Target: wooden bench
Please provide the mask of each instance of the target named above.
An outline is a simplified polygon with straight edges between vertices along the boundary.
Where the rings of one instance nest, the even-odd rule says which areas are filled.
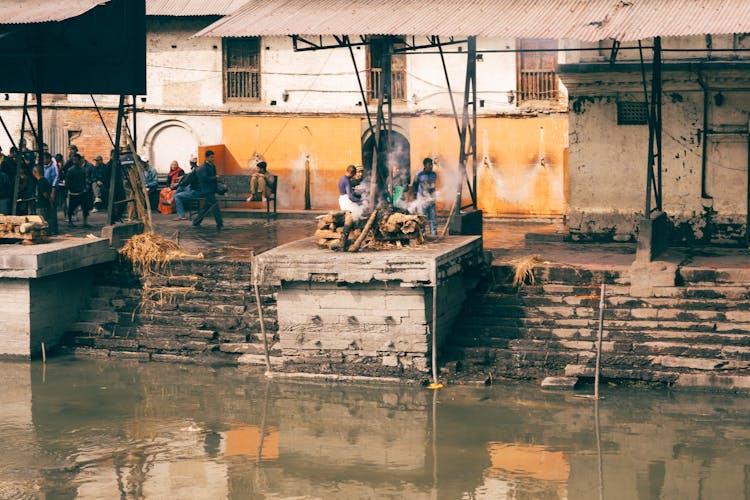
[[[227,203],[245,203],[251,195],[250,190],[250,175],[227,175],[220,178],[220,182],[227,184],[228,190],[225,195],[217,195],[217,201]],[[276,198],[278,182],[278,176],[269,173],[271,180],[269,184],[271,195],[266,200],[266,214],[269,219],[272,213],[275,219],[277,212],[277,207]],[[273,204],[273,212],[271,212],[271,204]]]

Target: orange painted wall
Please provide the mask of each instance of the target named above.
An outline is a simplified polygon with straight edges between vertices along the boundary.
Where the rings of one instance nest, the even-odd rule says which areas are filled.
[[[477,125],[477,141],[478,159],[477,184],[479,208],[488,216],[539,215],[560,215],[566,212],[566,173],[565,150],[567,143],[568,125],[566,117],[527,117],[523,118],[479,118]],[[416,172],[425,156],[437,157],[438,163],[435,169],[438,174],[439,208],[449,210],[455,197],[459,146],[454,119],[438,117],[418,117],[410,121],[410,133],[412,175]],[[465,201],[470,197],[464,188],[463,196]],[[540,152],[543,152],[544,164],[542,165]]]
[[[267,162],[269,172],[280,176],[277,195],[279,209],[303,209],[305,188],[305,161],[310,160],[310,188],[312,209],[333,209],[338,207],[338,180],[344,172],[347,165],[361,163],[361,122],[359,118],[333,117],[224,117],[223,122],[223,137],[226,148],[225,169],[226,174],[249,174],[248,164],[257,152]]]
[[[281,209],[304,209],[304,162],[309,158],[311,173],[311,200],[313,209],[331,209],[337,207],[337,182],[347,164],[361,163],[361,122],[359,118],[335,117],[224,117],[223,122],[223,137],[226,148],[225,174],[249,173],[248,164],[257,152],[268,162],[270,172],[279,175],[278,204]],[[568,128],[567,117],[482,118],[478,119],[477,142],[479,166],[477,176],[479,207],[489,216],[561,215],[566,212],[566,151]],[[438,174],[439,210],[450,210],[455,197],[459,144],[453,117],[422,116],[409,119],[405,134],[410,143],[412,177],[421,167],[422,158],[429,156],[438,159],[435,169]],[[464,200],[469,200],[468,192],[464,190]]]

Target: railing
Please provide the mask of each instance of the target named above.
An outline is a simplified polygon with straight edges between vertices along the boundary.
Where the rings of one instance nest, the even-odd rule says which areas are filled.
[[[555,71],[541,70],[521,70],[518,93],[519,98],[519,102],[538,100],[556,100],[559,96],[557,77]]]
[[[391,73],[391,82],[392,100],[398,100],[402,101],[406,99],[406,71],[396,71]],[[368,92],[370,100],[377,100],[380,87],[382,69],[378,68],[371,68],[369,71],[369,83]]]
[[[226,69],[226,95],[227,99],[260,99],[260,74],[258,70],[234,69]]]

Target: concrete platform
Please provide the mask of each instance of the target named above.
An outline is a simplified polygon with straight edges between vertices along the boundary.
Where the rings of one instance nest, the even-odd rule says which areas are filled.
[[[27,359],[40,354],[42,342],[48,351],[55,347],[67,326],[76,320],[79,309],[88,297],[97,265],[113,261],[116,257],[115,251],[110,248],[108,241],[100,238],[54,238],[50,243],[35,245],[0,245],[0,357]]]
[[[108,240],[100,238],[53,238],[49,243],[34,245],[0,245],[0,278],[40,278],[114,260],[116,252],[110,248]]]
[[[483,260],[482,239],[477,236],[454,236],[420,246],[396,250],[353,253],[335,252],[317,247],[314,238],[308,238],[278,247],[256,257],[254,271],[262,284],[279,287],[277,301],[279,346],[283,359],[283,370],[290,371],[365,376],[423,377],[430,366],[433,334],[438,348],[452,330],[454,321],[463,306],[471,270],[479,266]],[[433,303],[435,307],[437,324],[433,323]]]

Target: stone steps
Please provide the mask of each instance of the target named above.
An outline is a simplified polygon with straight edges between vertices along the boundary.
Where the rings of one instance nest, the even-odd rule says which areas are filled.
[[[707,374],[723,378],[721,384],[745,384],[744,374],[750,370],[750,270],[724,270],[688,269],[680,273],[684,286],[656,287],[654,297],[631,297],[627,271],[586,271],[565,266],[547,265],[534,270],[535,284],[517,288],[509,284],[510,266],[497,266],[493,269],[495,282],[486,292],[469,298],[453,335],[441,354],[448,359],[459,360],[481,372],[492,371],[499,375],[533,378],[578,373],[584,376],[593,372],[597,334],[600,282],[606,281],[602,364],[604,376],[663,382],[685,385],[712,384]]]

